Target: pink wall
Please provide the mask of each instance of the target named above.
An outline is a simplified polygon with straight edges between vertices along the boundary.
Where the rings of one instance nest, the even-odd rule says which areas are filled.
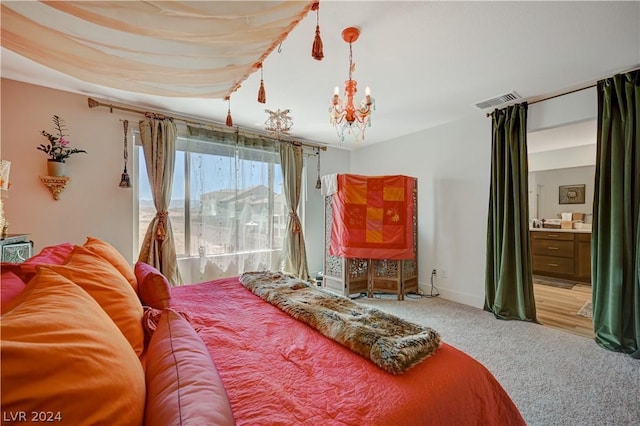
[[[129,158],[130,174],[132,169],[131,133],[141,116],[117,111],[111,114],[107,108],[88,108],[86,96],[50,89],[5,79],[1,79],[1,158],[12,162],[10,179],[12,186],[4,200],[6,216],[10,223],[9,233],[29,233],[37,252],[45,246],[67,241],[82,245],[88,235],[109,241],[129,259],[134,260],[133,236],[134,232],[133,209],[134,189],[122,189],[118,186],[123,166],[123,127],[120,119],[129,119]],[[43,130],[53,133],[53,123],[50,117],[55,114],[65,120],[72,146],[87,150],[89,154],[75,154],[67,160],[67,174],[72,179],[58,202],[54,200],[51,193],[39,180],[39,175],[45,175],[47,155],[35,148],[48,140],[39,133]]]

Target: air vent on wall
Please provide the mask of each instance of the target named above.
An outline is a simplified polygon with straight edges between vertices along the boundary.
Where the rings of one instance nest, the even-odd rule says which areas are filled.
[[[478,109],[484,109],[496,106],[507,103],[514,100],[522,98],[514,91],[509,92],[509,93],[499,96],[485,100],[481,102],[475,104]]]

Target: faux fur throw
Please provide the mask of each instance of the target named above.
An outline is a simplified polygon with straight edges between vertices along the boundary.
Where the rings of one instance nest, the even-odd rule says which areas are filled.
[[[381,368],[392,374],[401,374],[427,357],[433,354],[440,344],[440,336],[435,330],[414,324],[376,309],[356,304],[347,298],[323,291],[289,275],[275,272],[246,272],[240,278],[241,283],[252,292],[297,319],[316,329],[325,336],[334,340],[362,356],[366,357]]]

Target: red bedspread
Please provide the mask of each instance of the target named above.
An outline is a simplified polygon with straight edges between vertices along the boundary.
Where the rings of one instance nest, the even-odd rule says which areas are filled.
[[[237,424],[256,425],[441,425],[522,425],[524,421],[516,407],[501,386],[485,367],[459,350],[445,344],[433,355],[404,374],[397,376],[387,373],[368,361],[262,300],[243,287],[236,278],[232,278],[172,288],[172,307],[188,314],[209,349],[226,389]]]

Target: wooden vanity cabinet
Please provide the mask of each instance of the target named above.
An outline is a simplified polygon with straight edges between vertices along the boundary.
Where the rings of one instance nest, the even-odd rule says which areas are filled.
[[[584,233],[549,231],[531,231],[530,236],[533,270],[533,274],[586,282],[590,282],[591,272],[590,233]]]
[[[576,235],[576,271],[577,279],[581,281],[591,281],[591,233],[581,233]]]

